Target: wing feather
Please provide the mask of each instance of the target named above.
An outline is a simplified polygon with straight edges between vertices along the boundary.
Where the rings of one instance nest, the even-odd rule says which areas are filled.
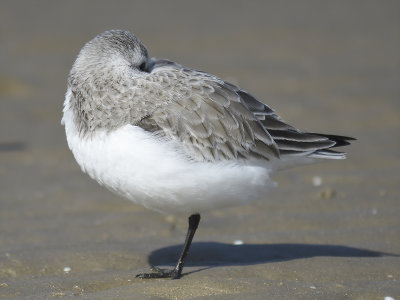
[[[229,84],[214,76],[198,71],[186,69],[174,63],[165,60],[153,62],[151,74],[137,79],[136,89],[146,89],[135,93],[141,95],[147,94],[148,89],[152,89],[153,94],[162,94],[161,100],[155,97],[147,102],[158,102],[153,104],[154,110],[134,124],[147,129],[162,132],[169,138],[178,140],[183,145],[186,152],[192,159],[200,161],[211,161],[227,159],[235,159],[247,157],[262,157],[267,160],[279,157],[279,152],[276,144],[268,132],[263,126],[260,121],[248,108],[237,91],[236,86]]]
[[[178,141],[182,144],[188,156],[197,161],[210,161],[246,158],[278,159],[282,156],[304,156],[334,158],[344,157],[343,153],[327,150],[333,147],[347,144],[351,138],[311,133],[305,133],[287,124],[270,108],[245,91],[212,75],[199,71],[187,69],[171,61],[153,59],[150,64],[151,74],[136,79],[136,95],[154,95],[144,100],[153,107],[152,111],[147,110],[146,115],[138,120],[135,124],[147,130],[161,132],[167,137]]]

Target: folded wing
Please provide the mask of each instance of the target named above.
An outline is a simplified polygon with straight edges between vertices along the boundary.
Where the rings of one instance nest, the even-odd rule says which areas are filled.
[[[285,156],[306,156],[324,158],[344,158],[344,153],[334,151],[330,148],[346,145],[351,138],[346,137],[302,132],[287,124],[270,108],[236,86],[204,72],[188,69],[167,60],[153,60],[150,65],[151,70],[149,75],[137,80],[136,88],[141,89],[136,94],[151,94],[155,96],[148,101],[154,103],[154,110],[139,120],[135,124],[149,131],[158,132],[181,143],[189,157],[196,161],[213,161],[246,158],[261,158],[267,160],[278,159]]]

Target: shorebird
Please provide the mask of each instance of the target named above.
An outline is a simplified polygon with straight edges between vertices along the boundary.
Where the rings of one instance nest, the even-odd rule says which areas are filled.
[[[168,270],[154,268],[153,272],[136,275],[142,278],[180,278],[187,254],[200,220],[200,213],[208,210],[235,205],[242,205],[261,198],[274,183],[270,177],[275,171],[290,166],[312,162],[321,159],[344,159],[346,154],[331,149],[346,145],[354,138],[335,135],[304,132],[284,122],[275,111],[238,86],[225,81],[214,75],[185,67],[169,60],[150,58],[147,49],[138,38],[129,32],[121,30],[111,30],[100,34],[83,46],[70,72],[63,113],[62,123],[65,127],[68,144],[82,170],[99,183],[112,191],[146,207],[158,211],[189,216],[188,232],[181,255],[175,268]]]

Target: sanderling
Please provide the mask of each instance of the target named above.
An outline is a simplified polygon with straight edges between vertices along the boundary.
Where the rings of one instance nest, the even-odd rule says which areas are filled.
[[[68,144],[82,170],[99,183],[112,191],[146,207],[158,211],[189,216],[189,227],[181,255],[175,268],[171,270],[156,269],[153,273],[136,275],[142,278],[180,278],[186,256],[200,219],[200,213],[212,209],[234,205],[245,204],[262,197],[273,184],[270,175],[275,171],[288,166],[310,162],[318,158],[333,159],[344,159],[346,154],[332,150],[332,148],[349,144],[350,137],[303,132],[285,123],[273,110],[242,89],[211,74],[187,68],[171,61],[149,58],[147,50],[138,38],[129,32],[120,30],[109,30],[97,36],[82,48],[69,74],[62,121],[65,127]]]

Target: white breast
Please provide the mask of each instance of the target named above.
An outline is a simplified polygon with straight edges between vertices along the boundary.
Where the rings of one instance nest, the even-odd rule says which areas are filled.
[[[180,150],[177,144],[160,138],[136,126],[126,125],[111,132],[99,131],[88,137],[81,138],[76,131],[72,110],[68,109],[69,93],[67,93],[64,114],[62,122],[65,126],[68,144],[82,170],[95,180],[109,189],[129,199],[146,207],[163,212],[176,213],[182,212],[189,213],[199,213],[214,208],[232,205],[244,204],[250,201],[258,199],[274,184],[269,177],[270,170],[265,162],[247,163],[240,161],[229,162],[203,163],[190,161]]]

